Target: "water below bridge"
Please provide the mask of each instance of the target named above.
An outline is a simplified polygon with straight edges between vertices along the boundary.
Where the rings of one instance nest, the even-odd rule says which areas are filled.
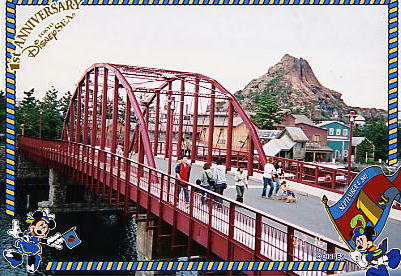
[[[125,215],[120,211],[116,210],[90,211],[80,211],[76,209],[59,211],[55,211],[57,226],[53,233],[57,231],[61,233],[76,225],[78,235],[83,241],[80,245],[70,250],[64,246],[63,250],[57,250],[51,247],[43,246],[42,264],[39,269],[34,275],[51,275],[53,274],[45,271],[45,264],[49,261],[113,261],[117,260],[122,261],[133,261],[137,260],[136,246],[136,226],[134,217]],[[39,202],[48,200],[49,194],[49,186],[47,181],[40,183],[17,183],[16,200],[17,201],[15,218],[19,220],[21,225],[21,230],[24,231],[28,225],[25,221],[27,212],[36,210]],[[2,250],[13,246],[14,239],[6,233],[11,226],[12,216],[6,215],[4,211],[0,213],[0,238]],[[86,199],[82,196],[86,193],[83,186],[71,183],[66,183],[67,187],[67,199],[69,203],[84,204]],[[16,269],[11,268],[5,261],[0,261],[0,275],[27,275],[25,266],[21,266]],[[0,209],[5,210],[3,201]]]

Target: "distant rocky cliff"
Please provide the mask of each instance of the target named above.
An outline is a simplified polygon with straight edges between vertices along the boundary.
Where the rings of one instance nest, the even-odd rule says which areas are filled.
[[[353,107],[347,105],[341,97],[341,93],[327,88],[321,84],[314,74],[312,69],[307,61],[301,58],[296,58],[290,55],[286,54],[277,64],[269,68],[268,72],[258,78],[252,80],[241,90],[234,94],[241,102],[245,109],[252,110],[255,98],[263,91],[269,91],[276,97],[279,104],[282,109],[286,109],[292,112],[301,113],[316,119],[332,118],[331,119],[341,118],[352,109],[366,118],[378,118],[385,119],[387,115],[386,111],[382,109]]]

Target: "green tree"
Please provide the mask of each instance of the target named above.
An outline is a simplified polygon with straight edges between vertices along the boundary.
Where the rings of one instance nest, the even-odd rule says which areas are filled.
[[[42,137],[48,139],[58,139],[60,138],[63,125],[64,118],[62,114],[62,105],[58,98],[58,91],[52,86],[50,90],[47,91],[43,99],[40,103],[40,112],[42,112]]]
[[[24,135],[31,137],[39,137],[39,121],[40,117],[39,110],[39,103],[37,99],[33,96],[34,92],[33,88],[29,91],[24,91],[24,97],[20,105],[16,109],[17,129],[17,133],[21,133],[21,128],[24,124]]]
[[[282,122],[282,118],[280,113],[280,109],[277,103],[277,100],[273,97],[271,93],[267,91],[265,91],[255,99],[255,114],[250,117],[256,125],[261,129],[274,129],[274,124]]]
[[[356,153],[356,160],[362,163],[365,163],[367,157],[369,161],[369,159],[373,158],[374,148],[375,148],[373,144],[369,141],[366,138],[362,143],[357,146]]]
[[[353,136],[361,136],[365,137],[371,141],[375,147],[375,159],[377,160],[379,159],[386,160],[388,155],[388,151],[387,147],[388,143],[387,127],[383,121],[379,119],[367,119],[365,124],[363,128],[355,127]]]
[[[62,97],[60,100],[60,110],[63,118],[65,118],[67,113],[69,104],[72,96],[70,91],[67,91]]]

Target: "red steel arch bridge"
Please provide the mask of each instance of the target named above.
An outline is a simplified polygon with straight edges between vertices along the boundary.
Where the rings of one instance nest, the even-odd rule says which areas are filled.
[[[188,256],[193,242],[204,247],[208,256],[216,256],[224,260],[312,260],[316,254],[347,252],[346,247],[336,241],[321,236],[302,227],[287,222],[246,205],[188,183],[190,187],[190,202],[186,205],[183,196],[179,194],[177,180],[172,172],[172,161],[184,152],[183,140],[189,140],[191,163],[214,162],[219,159],[225,160],[227,171],[241,163],[246,164],[249,175],[260,173],[267,160],[255,127],[235,97],[217,81],[202,74],[133,66],[104,63],[96,63],[86,70],[78,82],[70,102],[65,120],[61,140],[46,140],[19,136],[19,151],[28,158],[61,171],[101,196],[110,203],[122,208],[127,213],[140,209],[187,236]],[[355,175],[346,171],[337,170],[293,160],[279,158],[294,181],[337,192]],[[223,204],[211,200],[203,205],[199,190],[210,194],[211,198],[221,197]],[[168,161],[167,169],[156,168],[157,157]],[[347,259],[345,267],[346,272],[356,270],[356,266]],[[326,272],[303,272],[304,275],[322,275]],[[240,125],[244,127],[238,131],[233,128]],[[332,176],[321,179],[321,175]],[[313,243],[318,238],[319,244]]]

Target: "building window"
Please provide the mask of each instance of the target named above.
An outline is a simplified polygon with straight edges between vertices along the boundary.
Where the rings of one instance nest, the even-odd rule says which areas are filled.
[[[313,137],[313,141],[316,142],[320,142],[320,135],[314,135]]]
[[[343,136],[347,136],[348,134],[348,129],[343,129]]]
[[[334,129],[333,128],[329,128],[329,135],[334,135]]]
[[[336,129],[336,135],[341,135],[341,129]]]

